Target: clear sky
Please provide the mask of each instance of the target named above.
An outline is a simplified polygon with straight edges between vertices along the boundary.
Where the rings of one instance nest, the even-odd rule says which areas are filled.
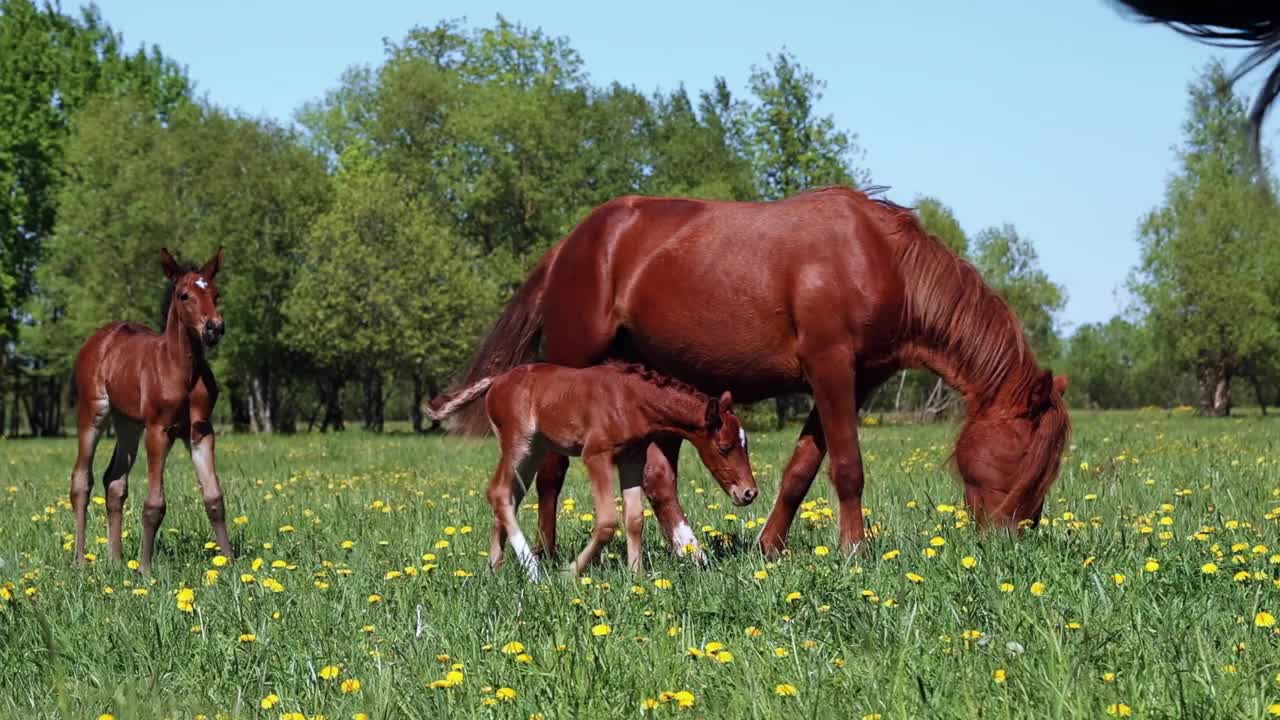
[[[289,122],[296,107],[334,86],[346,66],[381,62],[384,38],[400,39],[409,28],[453,17],[488,25],[498,14],[570,40],[597,85],[616,81],[648,91],[684,84],[695,92],[720,74],[741,94],[751,68],[785,45],[828,86],[820,110],[857,135],[875,183],[893,186],[889,196],[905,204],[919,194],[933,194],[950,206],[968,233],[1009,221],[1035,243],[1044,269],[1070,294],[1062,319],[1067,327],[1109,318],[1126,304],[1121,285],[1137,258],[1136,227],[1141,216],[1160,201],[1186,108],[1186,85],[1215,52],[1232,64],[1240,53],[1201,46],[1165,28],[1130,22],[1103,0],[991,0],[964,2],[909,0],[843,3],[666,1],[631,3],[554,1],[494,3],[490,0],[197,2],[100,1],[99,8],[130,46],[153,42],[188,68],[199,92],[220,105]]]

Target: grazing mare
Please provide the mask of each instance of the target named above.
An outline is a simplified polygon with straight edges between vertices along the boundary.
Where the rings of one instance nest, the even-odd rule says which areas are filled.
[[[747,453],[745,430],[732,411],[731,393],[712,398],[689,387],[632,365],[613,363],[580,369],[544,364],[523,365],[496,377],[486,377],[432,403],[426,410],[434,420],[442,420],[484,395],[483,410],[498,439],[502,456],[486,493],[495,515],[490,556],[490,567],[499,566],[507,538],[532,581],[539,581],[538,563],[517,523],[516,511],[534,474],[547,454],[581,457],[587,469],[595,504],[595,525],[592,538],[573,564],[574,573],[582,573],[614,535],[618,525],[612,487],[615,466],[641,468],[650,441],[665,436],[687,439],[727,494],[739,506],[751,503],[757,492]],[[620,473],[629,566],[636,572],[642,569],[643,498],[636,471]]]
[[[622,196],[597,208],[538,262],[475,355],[461,382],[471,383],[541,355],[546,362],[582,368],[615,357],[634,360],[703,389],[728,388],[739,402],[752,402],[785,393],[811,391],[815,399],[758,542],[767,553],[780,550],[796,512],[826,454],[839,508],[839,541],[850,550],[865,538],[862,508],[864,473],[857,432],[857,411],[877,387],[902,368],[927,366],[965,397],[968,413],[953,453],[968,504],[981,524],[1012,527],[1038,519],[1046,492],[1056,477],[1070,425],[1062,396],[1067,382],[1038,367],[1016,316],[972,267],[923,230],[911,211],[846,188],[824,188],[768,204]],[[644,473],[644,489],[666,530],[684,521],[674,490],[678,441],[661,440]],[[543,548],[554,551],[556,501],[568,460],[552,455],[537,474]],[[485,430],[483,414],[463,412],[458,427],[475,434]]]
[[[161,265],[171,285],[162,335],[141,324],[123,322],[110,323],[94,333],[81,348],[74,365],[74,380],[78,398],[78,454],[71,477],[70,497],[75,516],[75,563],[83,563],[85,556],[86,514],[92,482],[92,460],[107,419],[111,418],[118,440],[103,479],[108,521],[108,557],[121,560],[121,517],[128,490],[128,474],[137,456],[138,439],[144,438],[148,470],[148,491],[142,512],[143,529],[140,570],[150,572],[156,532],[166,512],[163,484],[163,467],[174,440],[180,438],[188,445],[219,550],[229,558],[232,552],[226,528],[223,494],[214,467],[214,435],[210,419],[218,390],[204,352],[220,341],[226,328],[217,307],[219,292],[214,281],[223,261],[221,249],[198,270],[182,269],[166,249],[161,249]]]

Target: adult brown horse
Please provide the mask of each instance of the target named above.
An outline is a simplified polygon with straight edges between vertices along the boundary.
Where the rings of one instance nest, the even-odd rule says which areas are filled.
[[[839,540],[849,550],[865,538],[861,503],[864,475],[857,433],[857,410],[878,386],[903,367],[930,367],[967,399],[967,417],[953,456],[965,484],[965,499],[981,523],[1010,527],[1039,517],[1046,492],[1056,476],[1070,426],[1063,399],[1066,381],[1039,369],[1016,316],[971,266],[925,232],[910,211],[846,188],[826,188],[769,204],[623,196],[598,207],[565,239],[544,255],[475,355],[462,381],[464,385],[532,359],[540,346],[547,362],[582,367],[613,357],[639,361],[709,392],[730,389],[737,400],[749,402],[784,393],[812,391],[815,403],[783,476],[777,499],[759,541],[765,551],[778,551],[826,452],[839,505]],[[650,451],[644,487],[666,531],[684,519],[673,492],[678,441]],[[538,473],[543,548],[554,550],[556,500],[568,463],[553,455]],[[488,427],[482,413],[472,411],[459,426],[475,434]]]
[[[74,364],[74,380],[78,398],[78,454],[71,478],[70,497],[75,516],[74,561],[79,564],[85,560],[86,513],[92,482],[92,460],[106,420],[112,419],[118,440],[103,479],[108,520],[108,557],[121,560],[121,517],[128,490],[128,474],[136,458],[139,437],[145,437],[148,471],[148,492],[143,508],[143,529],[140,570],[150,572],[155,535],[166,511],[163,484],[163,467],[174,440],[181,437],[190,451],[208,515],[221,553],[229,558],[232,552],[226,528],[223,494],[214,467],[214,436],[210,419],[218,390],[204,352],[224,335],[225,326],[217,307],[219,292],[214,281],[223,261],[221,249],[197,271],[180,267],[166,249],[161,249],[161,265],[171,285],[162,335],[141,324],[114,322],[96,331],[83,345]]]

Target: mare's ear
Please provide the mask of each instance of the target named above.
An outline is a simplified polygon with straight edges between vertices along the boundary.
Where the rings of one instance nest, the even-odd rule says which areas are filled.
[[[1053,378],[1053,389],[1056,394],[1060,396],[1064,396],[1067,390],[1069,382],[1068,380],[1068,376],[1064,375],[1058,375]]]
[[[719,401],[713,397],[708,400],[705,419],[706,430],[710,433],[714,433],[719,430],[722,424]]]
[[[725,390],[719,397],[719,408],[722,413],[731,413],[733,408],[733,399],[730,391]]]
[[[200,274],[210,279],[214,279],[221,267],[223,259],[223,248],[219,248],[215,254],[201,267]]]
[[[167,249],[162,247],[160,251],[160,262],[163,270],[166,276],[171,282],[175,282],[183,273],[182,269]]]

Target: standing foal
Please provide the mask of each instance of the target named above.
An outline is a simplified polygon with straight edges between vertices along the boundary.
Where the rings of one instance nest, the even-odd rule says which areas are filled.
[[[580,369],[544,364],[523,365],[496,377],[482,379],[439,401],[426,411],[433,419],[442,420],[485,393],[485,409],[500,445],[501,459],[486,493],[496,515],[490,554],[491,568],[501,563],[507,537],[531,580],[539,580],[539,566],[517,523],[516,509],[547,452],[581,457],[587,469],[595,504],[595,526],[591,540],[572,565],[573,572],[582,573],[614,535],[618,522],[611,486],[616,464],[643,466],[650,441],[662,437],[678,437],[690,442],[717,481],[737,506],[749,504],[758,493],[747,455],[745,430],[732,411],[732,397],[727,391],[718,398],[709,397],[685,385],[632,365],[612,363]],[[638,571],[642,564],[643,494],[639,484],[622,488],[629,567]],[[640,472],[623,472],[622,479],[642,477]]]
[[[221,553],[229,558],[232,553],[226,527],[223,495],[214,468],[214,436],[210,418],[218,391],[204,352],[219,342],[226,328],[217,307],[219,293],[214,281],[222,262],[222,249],[196,271],[181,268],[166,249],[161,249],[161,265],[172,286],[163,335],[137,323],[116,322],[99,329],[84,343],[75,361],[74,379],[79,399],[78,418],[79,448],[71,478],[70,497],[75,516],[75,563],[82,564],[85,558],[86,513],[92,482],[92,460],[107,418],[112,419],[118,441],[103,479],[108,519],[108,557],[121,560],[121,522],[123,506],[128,493],[128,474],[136,458],[139,438],[145,436],[148,471],[148,492],[144,505],[140,570],[150,572],[155,536],[166,510],[163,488],[163,466],[174,441],[181,436],[191,454],[209,518]]]

